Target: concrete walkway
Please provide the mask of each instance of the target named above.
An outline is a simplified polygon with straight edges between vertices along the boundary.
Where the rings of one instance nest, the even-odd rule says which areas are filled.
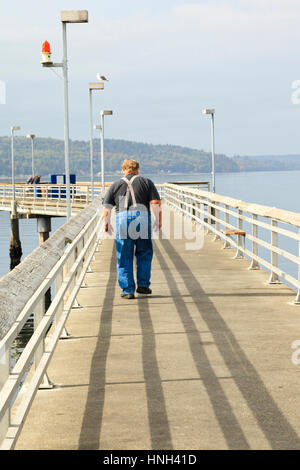
[[[295,296],[286,286],[267,286],[268,274],[262,271],[248,271],[248,260],[233,260],[234,250],[221,250],[222,242],[213,242],[211,236],[206,236],[204,249],[197,251],[186,251],[184,240],[156,240],[152,279],[153,295],[149,298],[141,296],[131,301],[121,299],[115,271],[116,260],[113,242],[105,239],[92,265],[94,272],[86,275],[87,288],[82,288],[78,299],[83,308],[72,310],[66,327],[73,338],[60,341],[49,370],[49,376],[56,385],[55,390],[38,392],[18,442],[17,449],[269,449],[300,449],[300,366],[293,365],[291,344],[300,337],[300,308],[289,304]]]

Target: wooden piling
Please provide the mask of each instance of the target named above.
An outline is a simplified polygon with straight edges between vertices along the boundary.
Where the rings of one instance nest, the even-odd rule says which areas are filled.
[[[20,263],[22,255],[22,250],[20,238],[19,233],[19,220],[17,217],[11,216],[11,236],[9,252],[11,261],[10,264],[10,268],[11,270],[15,268]]]

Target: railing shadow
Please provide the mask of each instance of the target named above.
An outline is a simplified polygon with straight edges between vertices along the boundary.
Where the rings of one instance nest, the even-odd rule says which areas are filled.
[[[155,336],[149,308],[149,299],[141,297],[138,301],[139,314],[143,340],[142,345],[142,358],[146,392],[149,424],[152,450],[173,450],[171,435],[166,407],[162,385],[156,354],[156,349]]]
[[[104,302],[102,308],[101,321],[97,344],[92,361],[87,400],[81,430],[78,449],[83,450],[99,450],[103,420],[103,413],[105,397],[106,375],[106,367],[112,332],[112,315],[115,304],[114,299],[117,278],[116,269],[116,254],[114,248],[110,264],[110,272]],[[151,443],[151,449],[172,449],[172,442],[165,402],[156,354],[155,336],[150,314],[148,298],[138,298],[138,307],[142,338],[142,358],[147,404],[149,426]]]
[[[116,255],[114,247],[113,250],[110,265],[109,277],[107,283],[107,287],[100,317],[100,327],[96,346],[92,361],[87,399],[80,435],[78,446],[79,450],[98,450],[99,446],[102,424],[105,394],[106,372],[106,367],[111,338],[112,328],[112,319],[114,296],[117,276],[116,271]]]
[[[162,253],[156,243],[155,250],[158,261],[164,274],[168,271],[165,275],[171,294],[177,298],[174,304],[183,326],[186,333],[190,348],[196,368],[212,404],[213,409],[229,448],[234,449],[249,449],[248,443],[240,425],[234,414],[229,402],[215,373],[205,351],[204,345],[201,340],[200,333],[198,333],[199,341],[195,341],[195,335],[197,331],[196,325],[183,298],[181,298],[177,283],[172,273],[169,269]],[[171,258],[175,255],[169,251],[173,248],[168,241],[161,242]],[[176,269],[180,272],[180,267],[177,259]]]
[[[182,278],[185,285],[198,309],[201,316],[206,323],[217,347],[234,381],[269,443],[272,449],[300,449],[300,439],[296,432],[285,417],[268,391],[259,375],[239,344],[231,330],[221,316],[195,276],[170,241],[162,239],[161,243],[171,261]],[[221,387],[214,373],[204,350],[200,344],[195,343],[187,331],[187,336],[195,364],[206,388],[220,426],[230,449],[248,449],[249,445]],[[176,298],[176,308],[183,325],[186,330],[196,329],[194,322],[188,311],[184,301]],[[159,264],[163,270],[168,270],[166,277],[170,290],[174,294],[178,294],[178,288],[175,280],[165,261],[163,254],[156,243],[156,248]],[[201,298],[201,308],[199,304],[199,298]],[[205,307],[202,306],[205,300]]]

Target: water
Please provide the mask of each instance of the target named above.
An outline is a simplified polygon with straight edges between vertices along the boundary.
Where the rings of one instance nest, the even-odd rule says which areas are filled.
[[[1,277],[8,273],[10,268],[9,250],[10,236],[10,213],[8,212],[0,211],[0,277]],[[29,255],[35,248],[39,246],[39,238],[37,230],[37,219],[19,219],[20,237],[23,254],[22,259]],[[51,222],[52,228],[52,233],[65,223],[66,218],[52,218]]]
[[[300,171],[285,171],[271,172],[264,172],[219,173],[216,174],[216,193],[221,195],[228,196],[248,202],[251,202],[283,209],[296,212],[300,212]],[[178,181],[210,181],[210,175],[205,172],[200,174],[196,174],[160,175],[152,175],[153,182],[160,183]]]

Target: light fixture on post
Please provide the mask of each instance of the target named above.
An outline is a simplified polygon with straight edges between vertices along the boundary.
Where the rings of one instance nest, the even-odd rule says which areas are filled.
[[[88,23],[88,10],[72,10],[70,11],[62,11],[61,14],[63,45],[63,59],[62,63],[53,63],[51,60],[51,50],[50,45],[47,41],[43,43],[42,62],[42,67],[59,67],[63,69],[64,87],[64,124],[65,146],[65,167],[66,189],[67,211],[67,219],[69,220],[71,216],[70,182],[70,168],[69,145],[69,112],[68,89],[68,70],[67,47],[67,23]]]
[[[96,82],[94,83],[89,83],[89,92],[90,114],[90,161],[91,183],[91,195],[92,201],[94,198],[94,176],[93,157],[93,113],[92,96],[92,92],[95,90],[102,90],[104,89],[104,85],[105,84]]]
[[[26,138],[31,139],[32,156],[32,174],[33,178],[35,176],[34,159],[34,139],[37,137],[33,134],[27,134]]]
[[[215,109],[204,109],[202,114],[211,115],[211,131],[212,149],[212,192],[215,193],[215,146],[214,127],[214,121]]]
[[[16,210],[15,203],[15,174],[14,155],[14,133],[17,131],[21,130],[21,127],[19,126],[12,126],[11,129],[11,154],[12,174],[12,214],[15,214]]]
[[[114,115],[112,110],[101,110],[100,114],[101,116],[101,173],[102,189],[102,193],[105,189],[104,164],[104,116]]]

